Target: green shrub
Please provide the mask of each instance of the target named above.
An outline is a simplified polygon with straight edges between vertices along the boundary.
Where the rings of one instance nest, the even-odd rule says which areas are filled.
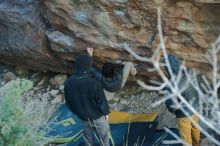
[[[48,101],[47,94],[43,95],[40,97],[33,97],[33,95],[30,96],[27,91],[33,87],[33,83],[31,81],[22,79],[18,79],[8,83],[1,88],[0,89],[0,146],[29,146],[38,145],[44,141],[43,136],[42,138],[43,133],[39,131],[39,127],[40,128],[46,124],[53,111],[54,107],[49,105]]]

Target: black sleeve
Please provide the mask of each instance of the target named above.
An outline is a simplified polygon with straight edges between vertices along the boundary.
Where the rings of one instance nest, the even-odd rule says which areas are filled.
[[[65,103],[68,109],[72,112],[73,112],[71,106],[71,104],[69,100],[67,89],[66,82],[64,84],[64,93]]]
[[[102,78],[102,74],[96,67],[92,67],[90,70],[92,77],[99,81],[101,83]]]
[[[167,99],[165,102],[165,104],[169,112],[173,113],[178,109],[174,108],[174,103],[172,99]]]
[[[106,80],[104,77],[102,80],[102,84],[105,89],[109,92],[115,92],[120,90],[122,85],[122,78],[121,74],[123,74],[116,71],[114,76],[114,80],[108,81],[110,80]]]
[[[108,115],[110,113],[108,104],[105,96],[104,91],[100,83],[97,82],[96,86],[95,84],[95,98],[97,105],[98,108],[103,115]]]
[[[166,106],[169,112],[173,113],[178,109],[174,108],[174,106],[175,104],[172,99],[171,100],[170,98],[166,100],[165,103]],[[162,90],[167,90],[170,94],[171,92],[171,91],[169,87],[166,87]]]

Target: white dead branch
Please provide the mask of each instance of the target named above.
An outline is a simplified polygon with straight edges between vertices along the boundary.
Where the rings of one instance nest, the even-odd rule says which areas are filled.
[[[171,68],[170,63],[168,59],[168,54],[166,50],[164,39],[162,32],[161,22],[160,9],[158,9],[158,34],[160,39],[160,43],[157,48],[152,57],[148,58],[140,56],[134,51],[129,47],[128,43],[124,43],[124,49],[137,59],[137,60],[145,62],[152,63],[154,68],[148,70],[152,71],[157,71],[162,80],[162,82],[153,81],[158,84],[155,85],[157,86],[147,85],[143,82],[139,80],[137,82],[139,85],[148,90],[158,91],[160,93],[166,95],[163,99],[154,104],[155,106],[161,103],[170,98],[171,98],[178,107],[187,115],[190,115],[184,110],[183,105],[190,109],[194,114],[198,116],[201,122],[209,129],[220,135],[220,100],[218,96],[218,90],[220,86],[220,81],[218,71],[219,73],[219,69],[218,60],[217,56],[220,50],[220,35],[214,44],[213,42],[212,48],[209,51],[209,61],[212,67],[212,79],[211,83],[203,74],[202,77],[203,83],[197,79],[197,73],[194,71],[188,71],[183,62],[181,66],[178,75],[174,75],[174,74]],[[198,91],[199,97],[199,103],[200,107],[199,111],[195,110],[189,102],[185,100],[181,93],[184,89],[186,89],[188,84],[184,87],[180,89],[178,85],[181,79],[183,71],[186,76],[189,83],[193,85],[194,88]],[[220,140],[215,138],[207,129],[203,128],[199,125],[198,126],[202,133],[206,136],[213,142],[218,145],[220,145]],[[171,77],[169,80],[163,70],[163,66],[166,66]],[[171,90],[171,93],[167,95],[167,91],[162,91],[165,86]],[[161,57],[161,53],[164,58],[165,64],[160,63]],[[178,141],[184,143],[179,138]],[[177,100],[177,96],[180,101],[179,103]],[[190,120],[195,123],[192,119]]]

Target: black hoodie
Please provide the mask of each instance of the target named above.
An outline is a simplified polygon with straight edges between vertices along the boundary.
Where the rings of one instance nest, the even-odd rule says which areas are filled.
[[[65,83],[64,93],[67,107],[81,119],[86,121],[90,120],[94,120],[100,118],[101,116],[109,114],[109,108],[103,89],[101,85],[97,80],[90,77],[90,70],[92,62],[90,57],[87,55],[82,55],[76,59],[76,71]]]

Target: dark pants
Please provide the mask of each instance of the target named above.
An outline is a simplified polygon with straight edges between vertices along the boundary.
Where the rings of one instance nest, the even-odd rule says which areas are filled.
[[[82,122],[84,126],[84,137],[86,142],[86,146],[93,146],[94,140],[95,142],[94,137],[94,131],[97,135],[101,146],[110,146],[109,141],[109,126],[108,122],[105,117],[106,116],[103,116],[99,118],[99,119],[91,121],[82,121]]]

